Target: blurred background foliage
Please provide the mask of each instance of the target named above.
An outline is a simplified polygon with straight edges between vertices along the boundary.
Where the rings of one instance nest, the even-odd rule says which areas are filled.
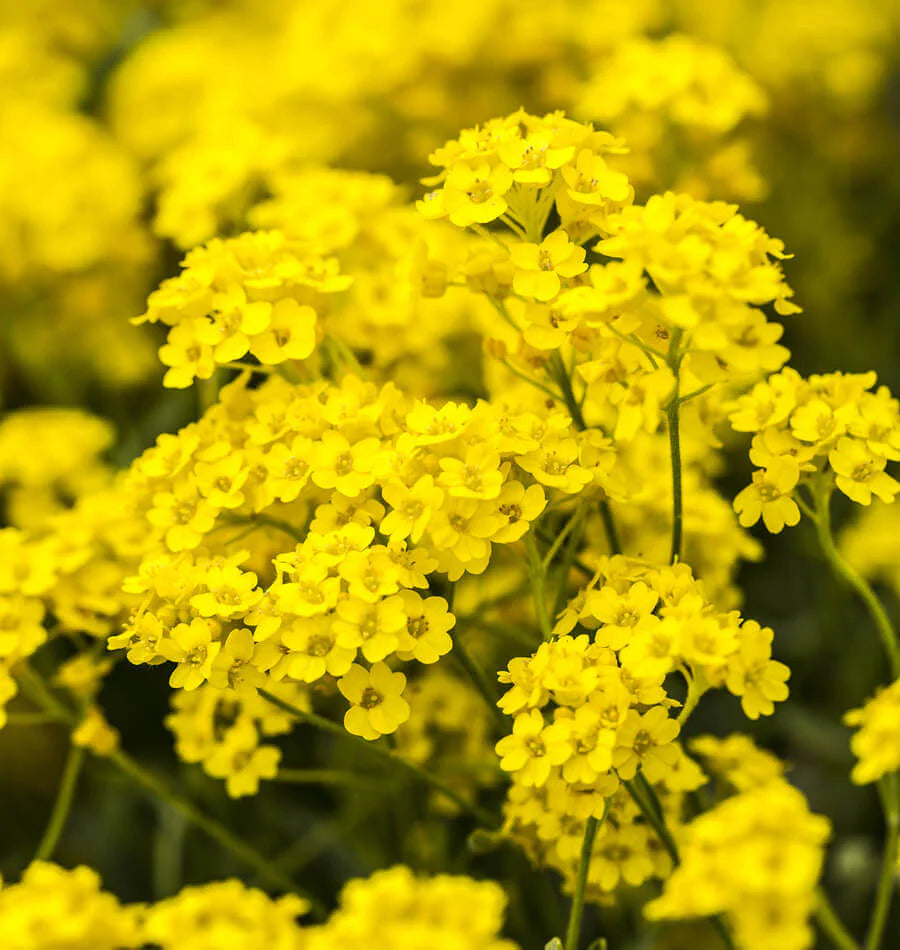
[[[315,163],[386,173],[416,194],[427,154],[459,129],[522,106],[534,113],[561,108],[624,136],[653,161],[630,172],[646,191],[671,186],[736,201],[794,254],[785,270],[806,313],[787,322],[786,340],[799,373],[876,370],[881,381],[900,392],[900,160],[900,5],[894,0],[571,0],[560,2],[367,0],[192,0],[21,0],[0,5],[0,242],[0,413],[35,406],[77,406],[111,421],[115,431],[107,460],[122,466],[156,438],[197,417],[198,394],[161,389],[155,329],[128,324],[158,280],[173,273],[186,246],[243,228],[248,206],[274,191],[284,170]],[[127,666],[110,676],[101,701],[132,755],[167,772],[192,798],[328,897],[348,878],[400,860],[422,869],[465,871],[513,882],[508,931],[526,947],[537,947],[534,935],[559,933],[566,909],[549,872],[540,902],[516,897],[535,881],[524,857],[510,847],[483,854],[465,845],[466,823],[449,814],[436,825],[410,787],[349,747],[330,750],[332,760],[369,776],[351,788],[265,784],[258,796],[232,802],[198,767],[178,764],[165,726],[169,689],[157,670]],[[765,541],[766,559],[740,571],[746,613],[776,630],[776,652],[792,669],[792,701],[755,727],[754,737],[793,764],[791,778],[836,827],[826,878],[847,923],[860,929],[877,870],[881,823],[873,788],[849,786],[850,753],[840,715],[866,698],[882,678],[883,658],[862,606],[827,574],[807,523]],[[181,886],[243,871],[168,807],[148,800],[98,760],[90,764],[57,856],[62,864],[89,863],[124,900],[163,898]],[[0,874],[15,877],[29,860],[49,812],[65,752],[64,738],[50,727],[0,730]],[[678,72],[712,48],[725,58],[723,81],[745,83],[746,107],[738,116],[711,118],[712,91]],[[736,704],[712,694],[691,721],[691,734],[745,728]],[[639,904],[590,910],[616,950]],[[301,727],[285,742],[284,762],[305,760],[322,737]],[[627,89],[627,64],[659,69],[658,96]],[[736,451],[721,490],[730,498],[748,479],[744,451]],[[671,930],[667,948],[703,946],[701,929]],[[693,112],[675,92],[667,99],[666,82],[694,93]],[[502,666],[513,648],[501,642],[491,660]],[[898,620],[896,591],[884,590]]]

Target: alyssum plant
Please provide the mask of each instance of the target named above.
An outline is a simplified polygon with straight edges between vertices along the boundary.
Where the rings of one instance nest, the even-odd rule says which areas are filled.
[[[366,750],[366,760],[421,784],[433,815],[452,808],[482,846],[515,845],[538,867],[551,867],[572,902],[565,934],[535,934],[533,944],[581,950],[584,903],[643,898],[646,919],[710,918],[710,946],[796,950],[813,946],[815,924],[841,950],[881,947],[894,885],[900,808],[900,650],[892,623],[866,580],[842,556],[831,533],[830,509],[835,490],[860,505],[893,500],[900,486],[885,468],[900,457],[899,403],[869,374],[802,377],[789,367],[777,317],[798,313],[781,268],[784,246],[730,205],[665,192],[640,203],[619,164],[623,141],[557,113],[539,117],[521,111],[466,131],[430,156],[439,171],[414,209],[380,176],[309,169],[249,213],[264,229],[211,240],[187,253],[180,272],[152,294],[141,320],[165,324],[166,387],[197,386],[203,410],[196,422],[160,438],[124,472],[92,480],[71,507],[0,532],[0,700],[20,696],[7,724],[42,716],[71,731],[71,751],[48,831],[22,881],[0,888],[0,914],[7,946],[137,947],[201,947],[211,925],[221,947],[353,948],[358,946],[512,948],[501,936],[505,898],[499,883],[446,875],[420,879],[402,865],[348,884],[331,916],[271,861],[126,753],[96,699],[115,660],[164,667],[172,690],[171,728],[179,757],[224,781],[229,796],[254,795],[263,781],[350,783],[366,778],[319,761],[285,764],[276,739],[302,723]],[[785,778],[785,764],[743,735],[680,738],[698,703],[713,689],[730,693],[751,721],[788,699],[789,669],[772,656],[774,631],[740,615],[733,577],[739,561],[760,553],[744,530],[761,519],[772,534],[810,518],[829,564],[864,599],[888,655],[887,686],[846,720],[855,727],[853,782],[878,782],[886,820],[884,863],[864,944],[846,932],[819,883],[831,826]],[[275,900],[234,880],[191,888],[153,905],[122,906],[87,868],[66,871],[50,863],[86,753],[100,757],[182,813],[284,896]],[[732,433],[749,435],[753,480],[730,504],[714,486]],[[484,344],[474,392],[451,400],[440,384],[471,340]],[[87,441],[93,421],[75,416],[42,421]],[[305,196],[298,215],[289,195]]]

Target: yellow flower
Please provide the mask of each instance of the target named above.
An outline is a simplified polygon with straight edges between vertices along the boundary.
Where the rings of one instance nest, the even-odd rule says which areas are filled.
[[[610,169],[604,158],[588,149],[582,149],[578,153],[574,166],[568,165],[562,169],[562,176],[567,187],[566,193],[572,201],[591,206],[601,205],[608,202],[627,202],[634,194],[626,174]]]
[[[0,661],[14,662],[18,659],[30,655],[47,640],[47,633],[43,625],[45,610],[42,600],[13,595],[0,595]]]
[[[593,480],[593,475],[579,464],[579,444],[573,437],[551,437],[541,442],[540,448],[517,457],[516,461],[520,468],[529,473],[543,485],[557,488],[569,494],[576,494]]]
[[[307,436],[297,435],[289,442],[277,442],[270,447],[263,460],[267,475],[265,482],[265,490],[269,497],[287,503],[294,501],[299,495],[307,483],[311,471],[310,460],[313,443]]]
[[[141,916],[143,942],[168,950],[189,946],[204,947],[212,938],[221,948],[268,947],[286,950],[303,943],[302,932],[296,918],[309,910],[307,901],[292,894],[274,899],[260,890],[248,887],[238,880],[230,879],[202,885],[184,887],[175,895],[143,908]]]
[[[3,922],[3,944],[10,950],[25,950],[66,947],[75,950],[115,950],[140,947],[143,943],[138,920],[132,908],[122,907],[116,897],[102,890],[99,875],[83,865],[69,870],[48,862],[34,861],[28,867],[19,883],[0,887],[0,918]]]
[[[292,581],[278,584],[272,587],[269,592],[274,598],[280,610],[289,612],[302,617],[311,617],[327,613],[335,607],[341,594],[341,579],[331,575],[331,568],[317,560],[309,560],[300,564],[292,574]]]
[[[395,732],[400,725],[408,720],[411,709],[402,694],[406,685],[405,674],[391,671],[385,663],[377,662],[368,670],[354,663],[338,683],[338,689],[352,705],[345,714],[344,725],[348,732],[368,740],[375,740],[380,736]]]
[[[218,632],[218,626],[215,622],[197,617],[189,623],[178,623],[158,645],[159,653],[167,659],[178,664],[168,680],[173,689],[195,690],[209,678],[213,662],[221,647],[221,643],[215,638]]]
[[[573,753],[570,724],[563,720],[546,725],[542,714],[538,709],[518,714],[513,722],[513,733],[500,739],[496,746],[497,755],[501,757],[500,767],[505,771],[517,773],[517,780],[524,785],[541,786],[545,784],[550,775],[551,768],[563,764]]]
[[[808,921],[817,904],[816,887],[823,863],[824,845],[830,833],[828,820],[810,813],[803,795],[780,778],[725,800],[690,823],[683,831],[680,843],[681,862],[665,883],[662,895],[647,905],[644,912],[650,920],[707,916],[723,913],[734,931],[735,945],[741,948],[776,947],[782,950],[806,950],[815,940]]]
[[[560,278],[571,278],[585,272],[587,268],[584,249],[570,242],[565,230],[557,230],[546,237],[540,244],[520,243],[513,244],[510,249],[510,257],[516,268],[513,284],[514,291],[521,296],[543,301],[551,300],[559,294],[562,285]]]
[[[95,754],[102,756],[108,755],[116,751],[119,745],[119,732],[110,725],[97,705],[89,706],[77,727],[72,732],[72,743],[79,747],[88,749]]]
[[[632,708],[618,729],[612,763],[622,780],[631,780],[639,767],[650,782],[658,782],[664,779],[669,768],[674,765],[678,753],[673,743],[680,731],[678,723],[668,715],[667,710],[660,706],[654,706],[642,715]]]
[[[413,590],[402,590],[399,595],[406,618],[406,632],[401,634],[396,656],[405,661],[415,660],[424,664],[435,663],[452,649],[453,643],[449,631],[455,625],[456,619],[449,611],[447,601],[440,597],[429,597],[424,599]]]
[[[265,684],[265,677],[255,664],[255,646],[252,632],[245,628],[237,628],[229,634],[225,644],[213,660],[209,675],[209,682],[217,689],[231,689],[238,693],[253,694],[257,688]]]
[[[573,146],[554,147],[554,136],[550,130],[537,129],[523,138],[509,138],[498,146],[497,153],[502,162],[512,171],[514,181],[532,185],[546,185],[550,183],[555,169],[559,169],[571,161],[575,150]]]
[[[312,683],[328,674],[337,678],[345,675],[350,668],[357,653],[357,646],[347,647],[338,644],[331,617],[316,617],[307,619],[300,619],[285,627],[281,636],[282,646],[287,653],[284,670],[287,676],[304,683]],[[277,652],[282,652],[280,645]]]
[[[170,330],[166,343],[160,347],[159,356],[162,363],[168,367],[163,379],[163,385],[170,388],[185,388],[191,385],[194,379],[209,379],[216,370],[215,352],[212,346],[205,344],[199,339],[204,323],[199,320],[186,320]]]
[[[477,443],[467,447],[464,459],[449,457],[441,458],[439,463],[442,471],[438,478],[438,484],[447,490],[448,494],[454,497],[477,499],[493,499],[499,495],[504,478],[500,470],[500,458],[498,452],[491,446],[485,443]]]
[[[250,337],[262,332],[268,327],[272,317],[272,304],[266,301],[248,301],[245,288],[238,284],[231,284],[213,293],[210,302],[210,319],[197,325],[197,339],[203,344],[212,346],[216,362],[221,363],[237,360],[244,356],[250,348]]]
[[[214,507],[232,509],[240,507],[245,500],[241,489],[250,472],[245,466],[241,453],[233,453],[211,462],[198,461],[194,470],[199,491]],[[226,451],[228,446],[222,446]]]
[[[246,719],[242,719],[225,733],[224,739],[204,761],[204,768],[213,777],[226,779],[226,791],[230,797],[236,798],[254,794],[258,791],[260,779],[273,779],[277,774],[282,751],[272,745],[260,745],[256,728]]]
[[[607,586],[587,592],[581,618],[597,620],[601,625],[596,634],[596,642],[616,650],[622,649],[630,640],[647,634],[658,619],[652,615],[659,598],[658,594],[652,590],[641,580],[630,586],[624,594],[618,593],[614,588]]]
[[[302,305],[292,298],[286,298],[275,302],[271,310],[271,317],[265,329],[255,335],[250,342],[250,350],[263,365],[276,365],[290,359],[301,360],[310,356],[315,348],[317,336],[317,311],[307,303]]]
[[[463,164],[455,165],[450,171],[444,184],[442,195],[442,204],[452,223],[459,227],[466,227],[475,223],[484,224],[499,218],[508,208],[505,196],[513,184],[513,173],[504,165],[497,165],[492,168],[484,162],[470,166]]]
[[[193,595],[190,599],[191,606],[203,617],[231,618],[244,613],[256,604],[263,596],[263,591],[257,587],[257,575],[252,572],[244,572],[235,566],[227,564],[221,567],[211,566],[203,579],[207,591]]]
[[[836,474],[835,480],[838,488],[850,499],[862,505],[870,505],[873,495],[885,502],[891,502],[900,489],[900,483],[885,472],[886,459],[873,453],[863,442],[847,437],[841,437],[828,456],[829,463]]]
[[[320,441],[314,445],[312,452],[312,481],[321,488],[335,490],[348,497],[354,497],[375,481],[374,470],[381,462],[381,444],[377,438],[368,437],[351,444],[344,435],[336,431],[326,431]]]
[[[530,523],[536,520],[546,506],[547,502],[546,494],[540,485],[531,485],[527,487],[519,481],[507,481],[495,501],[497,511],[503,518],[505,523],[493,529],[490,536],[491,540],[497,543],[507,544],[518,540],[526,534],[529,529]]]
[[[774,709],[774,703],[786,700],[789,692],[786,682],[790,675],[790,669],[784,664],[771,659],[772,629],[760,626],[756,621],[745,620],[740,628],[740,644],[738,652],[728,659],[726,685],[730,692],[740,697],[744,713],[751,719],[756,719],[761,715],[771,715]]]
[[[900,771],[900,680],[896,680],[890,686],[882,688],[860,708],[848,711],[844,717],[844,723],[857,728],[850,741],[851,749],[858,760],[851,773],[851,780],[859,785],[875,782],[887,774]]]
[[[780,533],[786,525],[793,526],[800,521],[800,510],[791,496],[799,478],[799,470],[795,459],[783,457],[777,460],[767,469],[755,470],[752,476],[752,484],[743,489],[734,499],[734,508],[738,515],[739,524],[744,527],[753,526],[761,516],[767,529],[770,533]]]
[[[197,547],[201,542],[205,534],[212,530],[216,520],[217,510],[205,499],[200,496],[198,489],[191,481],[182,478],[171,485],[171,491],[158,492],[153,497],[153,507],[147,512],[147,519],[151,524],[164,532],[166,544],[171,551],[181,551]]]
[[[710,735],[698,736],[690,741],[691,750],[702,758],[707,769],[712,773],[721,777],[739,791],[745,791],[782,777],[785,770],[784,764],[772,754],[756,746],[748,736],[740,734],[732,734],[722,739]]]
[[[391,509],[379,526],[380,531],[395,541],[409,538],[412,543],[419,543],[433,511],[440,507],[444,497],[444,491],[435,485],[433,476],[428,473],[418,478],[411,487],[398,480],[387,483],[382,488],[382,496]]]
[[[399,647],[401,632],[405,627],[407,619],[402,598],[396,594],[373,603],[351,597],[338,603],[336,610],[337,618],[332,625],[339,646],[346,649],[360,649],[364,657],[372,664],[383,660]]]

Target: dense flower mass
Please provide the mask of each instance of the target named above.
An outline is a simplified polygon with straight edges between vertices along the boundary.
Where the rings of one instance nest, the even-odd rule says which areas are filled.
[[[898,941],[891,909],[900,845],[900,640],[886,593],[900,593],[900,408],[887,373],[832,369],[862,325],[889,351],[889,286],[872,251],[889,231],[894,118],[887,107],[900,14],[875,0],[459,2],[449,11],[435,0],[210,2],[22,0],[0,11],[0,127],[14,144],[0,158],[0,772],[15,779],[1,793],[0,944],[13,950],[426,950],[593,950],[643,946],[807,950],[826,940],[845,950],[886,950]],[[857,804],[835,812],[834,860],[825,860],[832,824],[808,806],[838,801],[847,775],[855,785],[877,784],[886,833],[880,859],[868,838],[876,822]],[[771,568],[742,569],[765,554],[761,539],[799,525]],[[847,354],[847,368],[871,366],[864,349]],[[35,793],[58,770],[57,795]]]
[[[821,868],[824,844],[830,832],[828,820],[810,813],[802,795],[784,781],[775,780],[731,797],[686,827],[682,844],[682,862],[667,881],[662,896],[649,904],[646,911],[651,919],[724,913],[734,926],[735,944],[742,950],[771,945],[791,950],[812,946],[813,936],[808,920],[816,901],[814,890]]]
[[[796,497],[801,486],[808,487],[813,496],[832,485],[857,504],[869,506],[874,497],[890,503],[900,489],[900,484],[886,470],[887,462],[900,460],[900,404],[883,385],[872,393],[876,380],[874,373],[852,375],[839,373],[803,378],[789,368],[755,385],[752,391],[738,399],[729,418],[734,430],[753,433],[750,458],[757,467],[751,484],[735,498],[734,505],[743,526],[754,525],[761,517],[768,531],[778,534],[785,525],[795,526],[801,518]]]
[[[586,882],[605,892],[624,882],[634,885],[669,872],[671,865],[623,787],[637,776],[659,789],[667,815],[678,823],[684,793],[704,785],[705,775],[677,741],[681,724],[668,710],[681,704],[666,689],[668,674],[677,671],[688,685],[686,717],[706,690],[723,686],[740,697],[745,712],[751,719],[774,711],[774,703],[786,699],[788,668],[770,657],[771,632],[733,613],[717,613],[685,564],[657,570],[616,556],[603,567],[562,616],[553,639],[541,645],[531,657],[514,659],[500,678],[511,686],[498,704],[514,719],[512,733],[496,744],[502,770],[513,773],[506,808],[506,829],[538,859],[561,870],[571,882],[576,875],[585,822],[590,817],[603,820]]]
[[[152,946],[165,950],[353,950],[374,945],[395,947],[399,950],[423,950],[437,941],[460,950],[517,950],[517,944],[499,937],[506,900],[497,884],[447,874],[422,879],[401,865],[346,884],[339,906],[325,923],[312,926],[305,919],[309,904],[294,894],[275,899],[234,879],[185,888],[174,896],[149,905],[122,905],[113,895],[101,889],[99,877],[85,866],[68,871],[52,863],[34,862],[19,883],[0,888],[0,921],[6,946],[13,950],[119,950]]]
[[[861,708],[849,711],[844,718],[845,723],[856,728],[850,744],[857,761],[851,775],[853,781],[860,784],[873,782],[883,777],[900,771],[900,742],[898,738],[898,724],[900,720],[900,681],[896,681],[889,686],[882,689]]]

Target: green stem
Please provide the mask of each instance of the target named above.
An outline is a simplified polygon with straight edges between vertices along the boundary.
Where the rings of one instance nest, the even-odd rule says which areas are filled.
[[[698,678],[700,674],[690,674],[687,670],[682,668],[681,672],[687,684],[687,693],[684,704],[677,718],[678,725],[683,726],[694,710],[702,697],[706,691],[706,687],[698,682]]]
[[[578,504],[575,510],[561,530],[557,534],[542,561],[542,565],[545,571],[549,569],[553,562],[559,550],[564,543],[566,539],[581,522],[585,513],[585,507],[582,499]]]
[[[504,358],[500,360],[503,364],[511,373],[525,382],[541,390],[555,401],[560,401],[560,396],[548,387],[518,369],[507,359]]]
[[[892,679],[900,678],[900,643],[892,623],[886,611],[872,588],[859,572],[842,557],[835,544],[831,528],[830,505],[831,489],[817,491],[814,522],[820,545],[828,562],[836,574],[845,580],[863,600],[878,631],[890,661],[892,675]]]
[[[644,799],[653,810],[659,821],[665,823],[665,818],[663,808],[658,796],[654,788],[647,780],[642,772],[638,771],[633,781],[639,788]]]
[[[246,525],[256,527],[270,527],[286,534],[298,543],[302,543],[306,534],[289,523],[269,516],[255,514],[248,516],[235,515],[226,512],[219,515],[224,522],[236,525]]]
[[[365,380],[367,377],[365,371],[361,365],[350,347],[336,337],[329,334],[325,338],[326,345],[333,349],[336,355],[359,376]]]
[[[680,404],[683,405],[693,399],[702,395],[711,389],[717,383],[709,383],[694,390],[686,395],[679,397]]]
[[[668,828],[658,799],[655,792],[643,776],[639,772],[635,779],[623,783],[627,792],[638,807],[644,817],[654,830],[675,865],[680,864],[680,857],[677,846]],[[715,916],[710,919],[727,950],[736,950],[729,930],[721,917]],[[652,803],[643,797],[645,792],[649,792],[652,797]]]
[[[615,555],[622,553],[622,548],[611,509],[607,500],[604,499],[599,502],[599,510],[603,524],[611,554]]]
[[[571,566],[574,566],[589,578],[594,576],[596,571],[575,555],[571,560]],[[552,537],[544,530],[539,527],[532,526],[532,531],[534,531],[538,538],[547,543],[552,543]],[[621,552],[612,552],[616,554]]]
[[[305,768],[280,768],[277,775],[271,780],[284,783],[303,785],[316,785],[347,786],[356,788],[365,787],[379,787],[386,784],[374,777],[367,776],[352,772],[343,772],[336,770]]]
[[[455,628],[451,634],[454,656],[456,661],[462,668],[479,694],[485,701],[496,723],[501,726],[501,731],[506,732],[506,723],[505,718],[498,708],[496,691],[479,664],[474,659],[460,639],[461,622],[459,617],[454,614],[456,618]],[[457,587],[455,583],[451,583],[448,588],[447,597],[447,603],[449,611],[454,612]]]
[[[681,361],[680,346],[682,333],[677,329],[672,336],[666,362],[674,374],[674,389],[666,408],[666,416],[671,462],[672,500],[672,531],[670,561],[673,563],[682,558],[683,532],[682,466],[679,413],[680,407],[680,365]]]
[[[298,708],[263,689],[259,689],[257,693],[269,702],[301,721],[352,742],[376,755],[395,763],[422,782],[429,785],[457,805],[461,810],[470,814],[480,822],[491,828],[496,828],[498,824],[494,816],[466,799],[436,776],[414,764],[395,752],[382,746],[373,744],[349,733],[340,725],[316,714]]]
[[[552,639],[552,623],[547,609],[545,593],[546,574],[534,534],[530,532],[524,538],[527,552],[529,571],[531,578],[533,595],[538,622],[545,641]]]
[[[673,497],[672,518],[672,537],[670,555],[670,561],[674,562],[681,559],[683,527],[682,479],[679,421],[679,410],[677,400],[673,400],[666,411],[672,469],[672,493]]]
[[[238,361],[227,361],[219,364],[220,366],[239,371],[248,371],[265,375],[275,375],[279,371],[275,368],[266,366],[259,364],[251,364]]]
[[[552,363],[553,375],[560,389],[565,403],[574,424],[579,430],[585,430],[587,426],[579,403],[575,396],[571,379],[558,350],[553,352]]]
[[[106,757],[137,784],[157,798],[166,802],[176,811],[248,866],[254,869],[261,878],[273,886],[286,891],[300,894],[310,901],[314,913],[318,916],[324,916],[324,908],[314,899],[303,892],[291,878],[278,869],[275,865],[223,825],[167,786],[162,780],[122,751],[117,751]]]
[[[55,850],[71,810],[78,779],[84,759],[84,749],[74,745],[70,746],[56,799],[45,831],[35,855],[35,860],[45,861],[50,860]]]
[[[876,950],[880,948],[883,935],[888,920],[894,889],[894,879],[897,873],[898,837],[900,833],[900,802],[898,802],[898,773],[891,773],[880,780],[879,789],[886,822],[884,853],[881,872],[874,905],[864,946],[865,950]]]
[[[306,894],[287,876],[280,871],[266,858],[220,823],[195,806],[192,802],[174,792],[160,779],[120,750],[104,757],[135,782],[168,804],[247,865],[257,871],[261,878],[278,888],[299,894],[308,900],[314,913],[324,917],[324,909],[315,899]],[[78,727],[79,717],[55,696],[36,672],[23,664],[15,672],[25,692],[32,700],[71,728]]]
[[[566,602],[567,588],[567,582],[576,558],[577,550],[584,535],[586,507],[580,502],[572,521],[577,517],[577,521],[564,550],[560,566],[560,574],[553,606],[553,616],[559,616]]]
[[[511,625],[507,626],[490,620],[482,620],[473,616],[458,619],[463,626],[470,625],[480,631],[509,641],[519,647],[526,648],[530,651],[534,649],[534,638],[522,632],[515,626]]]
[[[501,215],[500,220],[523,241],[526,239],[526,234],[524,229],[519,222],[514,219],[511,214],[507,213]]]
[[[580,432],[588,428],[582,412],[581,405],[576,398],[572,386],[571,378],[558,351],[553,353],[553,374],[561,390],[566,405],[573,423]],[[621,554],[622,550],[611,511],[607,499],[602,499],[598,505],[610,548],[612,554]]]
[[[654,830],[675,865],[680,864],[680,858],[676,844],[663,820],[659,817],[654,809],[644,798],[639,784],[634,780],[624,782],[626,791],[638,807],[644,817]]]
[[[578,869],[568,923],[565,945],[565,950],[578,950],[586,889],[592,852],[597,832],[607,814],[610,800],[607,799],[603,814],[600,820],[591,815],[587,820],[582,844]]]
[[[46,712],[24,712],[22,713],[10,713],[7,717],[7,725],[21,727],[36,726],[59,722],[58,717]]]
[[[820,928],[838,950],[859,950],[859,946],[837,915],[825,891],[821,887],[816,890],[817,905],[815,911],[815,916]]]
[[[483,699],[491,711],[491,714],[505,733],[508,725],[507,720],[497,706],[498,698],[486,674],[473,658],[464,645],[458,631],[454,631],[452,635],[453,645],[452,653],[469,678],[476,690]]]
[[[578,871],[568,924],[565,945],[565,950],[578,950],[585,895],[585,891],[591,856],[598,826],[598,820],[592,816],[587,819],[582,845]]]

